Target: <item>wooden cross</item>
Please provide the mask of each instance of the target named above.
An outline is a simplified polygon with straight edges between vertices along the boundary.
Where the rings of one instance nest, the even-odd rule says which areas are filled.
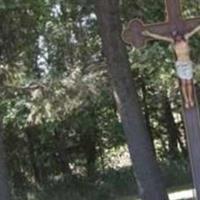
[[[165,22],[150,24],[145,25],[141,20],[137,19],[130,21],[127,28],[122,32],[122,37],[125,42],[134,46],[137,48],[144,46],[146,42],[152,38],[147,37],[142,34],[143,31],[148,31],[155,34],[163,36],[172,37],[172,32],[177,31],[185,35],[190,32],[198,26],[200,25],[200,17],[193,18],[189,19],[183,19],[181,15],[180,0],[165,0],[166,10],[167,17]],[[194,89],[195,107],[188,109],[183,109],[184,121],[186,132],[188,147],[191,166],[194,186],[195,196],[195,200],[200,200],[200,117],[195,88]]]
[[[126,28],[122,34],[122,37],[125,42],[134,46],[137,48],[144,46],[147,41],[151,39],[151,38],[143,36],[142,33],[145,30],[161,35],[171,37],[173,31],[175,30],[180,32],[183,34],[190,32],[196,27],[200,24],[200,17],[193,18],[184,20],[181,15],[180,0],[165,0],[166,10],[166,20],[167,21],[153,24],[147,24],[145,25],[141,20],[137,19],[135,19],[129,22],[127,29]]]

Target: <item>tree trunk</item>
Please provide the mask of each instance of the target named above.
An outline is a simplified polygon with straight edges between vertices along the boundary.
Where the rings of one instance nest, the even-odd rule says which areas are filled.
[[[2,124],[0,121],[0,199],[3,200],[10,200],[10,194],[8,177],[6,163],[5,153],[3,141],[3,131]]]
[[[178,151],[178,137],[180,134],[175,122],[172,112],[171,106],[168,98],[164,93],[163,97],[164,115],[166,128],[168,133],[169,151],[170,156],[174,159],[176,158]]]
[[[184,157],[187,158],[188,156],[186,155],[188,155],[186,147],[185,147],[181,137],[181,133],[178,128],[173,115],[172,113],[172,109],[170,104],[169,99],[165,94],[163,97],[164,109],[165,115],[164,113],[165,119],[166,129],[167,129],[169,137],[169,153],[172,158],[172,159],[176,158],[177,154],[179,150],[178,149],[178,143],[180,147]]]
[[[35,127],[33,126],[29,126],[31,127],[27,127],[25,131],[27,138],[28,144],[28,148],[30,160],[32,166],[33,174],[34,172],[34,177],[36,182],[41,183],[41,173],[39,167],[38,165],[37,167],[37,161],[34,150],[34,145],[33,136],[35,133]]]
[[[124,45],[121,39],[121,27],[119,13],[119,1],[115,0],[96,0],[96,12],[103,44],[103,48],[108,62],[108,71],[112,80],[116,102],[118,107],[127,141],[132,161],[134,165],[136,178],[138,183],[140,197],[144,200],[167,200],[168,198],[161,176],[160,170],[156,162],[150,137],[145,124],[144,117],[140,108],[137,95],[132,77],[127,53]]]
[[[97,158],[96,145],[96,139],[95,132],[93,133],[87,132],[89,133],[84,134],[84,139],[82,139],[82,140],[84,144],[83,144],[85,155],[87,161],[86,166],[88,179],[92,181],[94,178],[96,170],[96,162]]]
[[[60,132],[56,130],[55,133],[56,147],[56,151],[57,149],[59,159],[58,160],[60,167],[60,168],[63,173],[64,174],[68,176],[69,177],[73,176],[72,175],[72,172],[69,165],[69,157],[67,151],[66,153],[66,148],[65,135],[62,131]]]

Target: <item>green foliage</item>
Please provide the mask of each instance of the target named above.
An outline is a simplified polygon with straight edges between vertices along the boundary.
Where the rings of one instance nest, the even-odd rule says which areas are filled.
[[[112,160],[120,151],[126,141],[123,133],[122,126],[114,100],[105,62],[101,48],[101,41],[98,33],[96,17],[94,13],[94,1],[84,0],[80,1],[68,0],[47,0],[43,1],[39,0],[0,1],[0,15],[1,21],[0,30],[0,87],[1,97],[0,109],[5,133],[4,137],[7,153],[7,160],[14,200],[23,199],[33,200],[48,199],[96,200],[113,198],[117,195],[133,194],[135,190],[135,184],[131,169],[123,169],[114,170]],[[169,185],[181,184],[189,181],[184,152],[186,146],[180,110],[180,98],[175,81],[174,58],[170,48],[165,43],[157,42],[150,42],[145,49],[137,50],[133,48],[129,53],[131,67],[141,104],[153,138],[158,159],[163,163],[163,169]],[[145,0],[137,1],[121,1],[121,18],[124,23],[135,17],[139,17],[150,23],[164,20],[164,1]],[[175,123],[180,134],[177,139],[178,152],[174,157],[170,153],[170,138],[164,103],[166,98],[170,100],[171,110]],[[200,5],[196,6],[194,2],[184,0],[183,5],[183,14],[188,17],[198,14]],[[191,42],[193,59],[195,63],[199,64],[199,47],[200,41],[199,36],[193,38]],[[68,179],[74,178],[77,182],[73,184],[68,183]],[[196,78],[198,83],[200,74],[197,66]]]

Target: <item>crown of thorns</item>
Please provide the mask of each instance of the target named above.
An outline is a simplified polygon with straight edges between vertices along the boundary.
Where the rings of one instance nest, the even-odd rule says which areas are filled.
[[[174,37],[178,36],[182,36],[184,35],[180,32],[176,30],[175,30],[173,31],[172,32],[172,36]]]

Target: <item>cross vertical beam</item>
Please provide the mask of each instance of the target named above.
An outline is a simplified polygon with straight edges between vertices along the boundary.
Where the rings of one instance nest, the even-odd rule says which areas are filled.
[[[167,0],[165,1],[167,16],[167,21],[171,22],[180,21],[181,19],[181,12],[180,1],[178,0]]]
[[[192,174],[194,189],[194,195],[195,200],[199,200],[200,198],[200,120],[199,122],[200,118],[199,112],[198,101],[196,95],[196,91],[195,86],[193,86],[194,92],[195,107],[194,107],[189,110],[185,109],[183,104],[183,114],[184,122],[186,133],[188,148],[191,166]]]

